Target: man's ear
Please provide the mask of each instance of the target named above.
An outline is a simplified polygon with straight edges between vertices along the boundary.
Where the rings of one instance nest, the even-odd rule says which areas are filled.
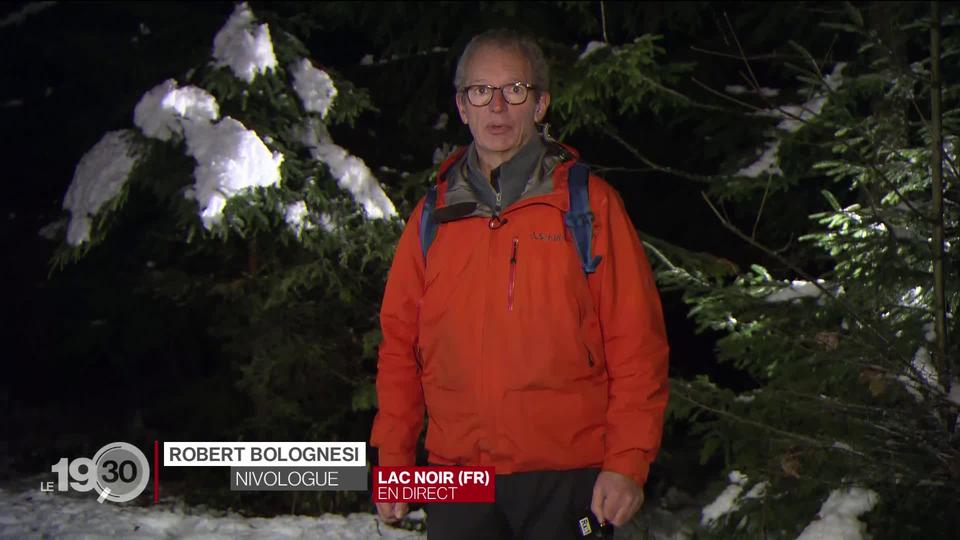
[[[537,104],[535,111],[535,122],[542,122],[547,112],[550,102],[550,97],[551,97],[549,92],[541,92],[538,97]]]
[[[455,99],[459,114],[463,123],[468,125],[468,121],[466,113],[465,108],[464,98],[462,93],[458,92],[455,97]]]

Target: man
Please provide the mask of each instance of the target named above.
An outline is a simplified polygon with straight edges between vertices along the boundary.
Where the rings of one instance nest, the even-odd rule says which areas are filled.
[[[371,438],[382,466],[413,465],[425,407],[428,418],[426,445],[432,465],[493,465],[496,471],[496,503],[428,505],[428,530],[432,539],[493,538],[575,538],[577,519],[592,511],[600,523],[624,524],[639,510],[649,466],[658,451],[667,396],[667,343],[659,298],[644,251],[618,194],[601,178],[589,178],[589,204],[594,214],[592,251],[602,259],[594,272],[586,274],[563,220],[569,205],[568,172],[577,159],[576,151],[539,135],[536,128],[550,105],[547,66],[536,43],[511,31],[497,30],[478,35],[467,45],[458,64],[455,79],[457,108],[474,141],[439,167],[435,218],[440,224],[424,258],[419,235],[423,200],[417,205],[400,240],[387,283],[381,313],[383,339],[379,354],[377,385],[379,409]],[[405,503],[380,503],[377,510],[384,521],[395,522],[408,512]]]

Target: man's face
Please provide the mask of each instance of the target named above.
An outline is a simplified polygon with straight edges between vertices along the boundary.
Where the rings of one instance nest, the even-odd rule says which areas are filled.
[[[500,90],[495,90],[491,101],[486,105],[478,107],[470,104],[463,92],[458,93],[456,99],[461,118],[469,127],[481,157],[495,158],[500,162],[508,160],[536,133],[535,122],[542,120],[549,102],[549,94],[541,90],[530,90],[525,102],[518,105],[507,104]],[[485,46],[474,52],[468,63],[465,86],[478,85],[501,86],[519,82],[533,84],[531,67],[520,51],[492,46]]]

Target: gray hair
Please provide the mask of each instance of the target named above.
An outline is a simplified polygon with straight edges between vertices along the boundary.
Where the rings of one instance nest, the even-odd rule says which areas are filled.
[[[520,52],[529,63],[532,70],[532,83],[539,91],[549,91],[549,70],[541,48],[537,44],[532,38],[510,29],[493,29],[474,36],[466,46],[457,63],[454,80],[454,86],[456,90],[462,89],[466,81],[467,73],[467,65],[475,52],[486,46],[494,46],[504,49],[514,49]]]

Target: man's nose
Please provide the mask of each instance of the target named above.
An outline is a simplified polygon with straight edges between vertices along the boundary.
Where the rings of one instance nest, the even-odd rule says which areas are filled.
[[[493,91],[492,99],[490,105],[491,111],[496,112],[500,112],[504,110],[509,106],[505,99],[501,88]]]

